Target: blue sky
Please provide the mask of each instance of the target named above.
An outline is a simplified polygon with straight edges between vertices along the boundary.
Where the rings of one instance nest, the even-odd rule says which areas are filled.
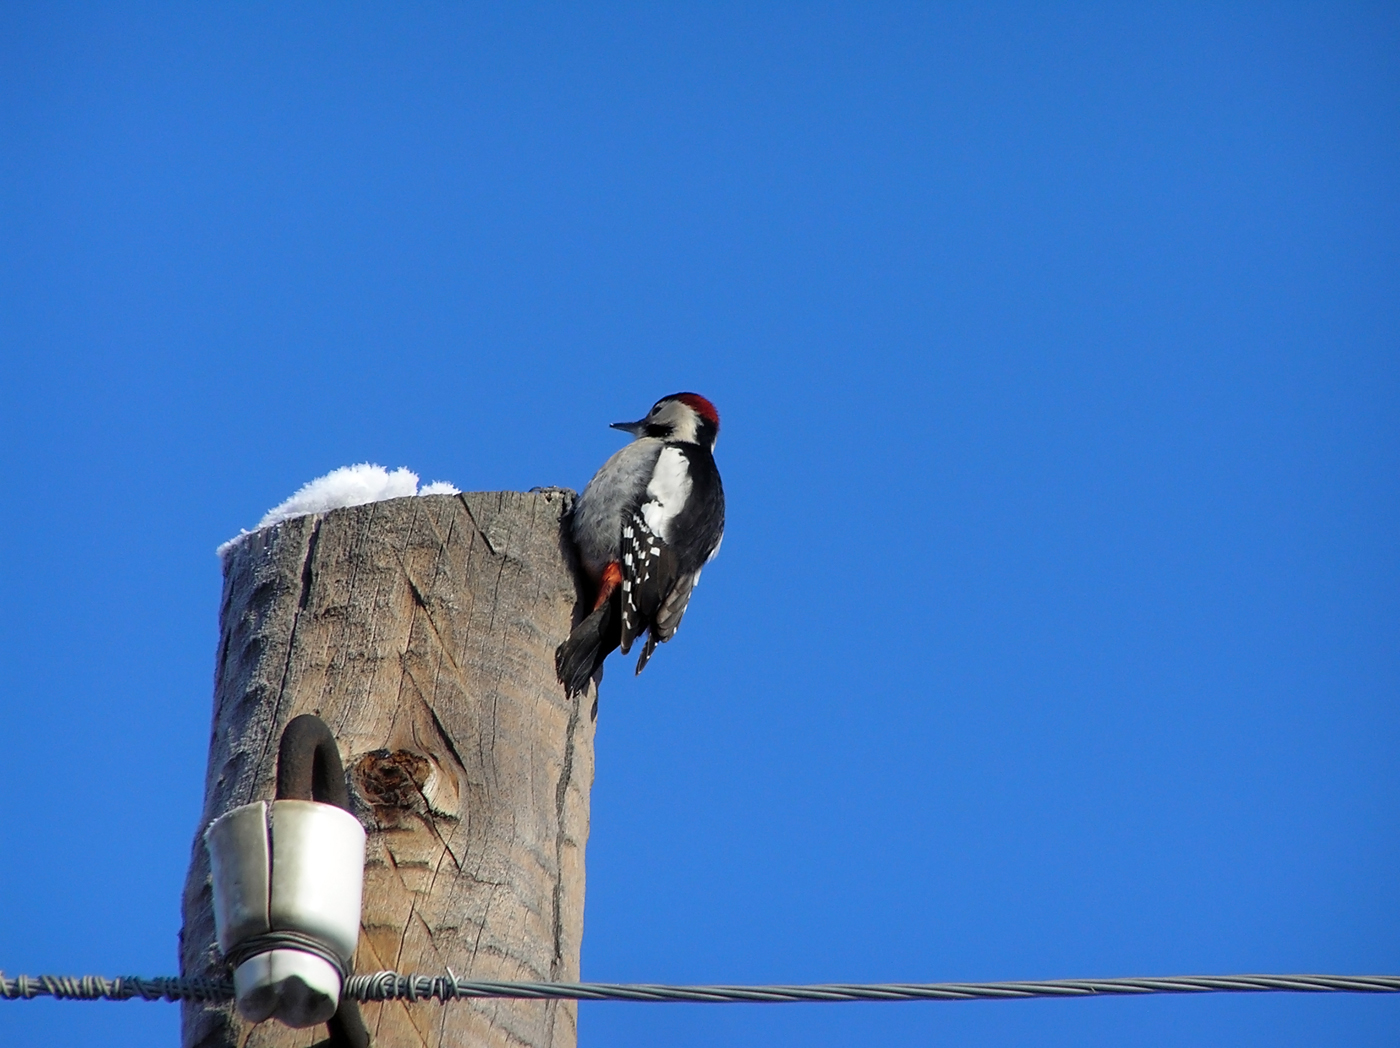
[[[720,407],[729,532],[678,637],[637,680],[618,665],[603,685],[589,859],[583,976],[616,981],[905,981],[1278,971],[1399,972],[1400,637],[1400,268],[1400,17],[1390,5],[711,4],[707,5],[7,5],[0,7],[0,417],[6,513],[0,514],[0,793],[0,966],[8,972],[172,973],[181,886],[200,809],[220,580],[214,547],[315,475],[366,459],[478,490],[583,484],[621,438],[606,427],[680,388],[701,391]],[[1391,1045],[1400,1027],[1400,999],[1278,996],[844,1006],[584,1006],[581,1045]],[[176,1043],[173,1005],[0,1003],[5,1045]]]

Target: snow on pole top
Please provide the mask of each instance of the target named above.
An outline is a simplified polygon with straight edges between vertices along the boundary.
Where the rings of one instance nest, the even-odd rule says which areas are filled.
[[[286,500],[269,510],[252,530],[241,530],[239,535],[218,546],[217,553],[221,558],[246,536],[291,518],[390,499],[420,495],[455,494],[459,491],[453,484],[436,480],[419,488],[417,474],[406,468],[390,471],[376,464],[363,463],[336,469],[305,484]]]

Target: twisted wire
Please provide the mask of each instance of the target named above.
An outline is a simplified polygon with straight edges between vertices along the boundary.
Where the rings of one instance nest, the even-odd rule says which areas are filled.
[[[473,998],[548,999],[669,1003],[775,1003],[1052,998],[1175,993],[1305,992],[1400,993],[1400,976],[1296,974],[1267,975],[1183,976],[1029,981],[862,984],[752,985],[691,985],[513,982],[466,980],[449,971],[446,975],[408,975],[390,971],[351,976],[345,983],[341,997],[362,1002],[449,1000]],[[9,979],[0,971],[0,996],[14,1000],[44,996],[68,1000],[102,1000],[231,1001],[233,994],[232,980],[176,977],[141,978],[127,975],[110,980],[97,976],[17,976]]]
[[[0,972],[0,997],[7,999],[30,999],[41,996],[70,1000],[126,1000],[130,999],[178,1001],[184,1000],[217,1002],[233,998],[232,980],[196,978],[119,976],[113,979],[90,975],[81,976],[19,975],[11,979]]]
[[[671,1003],[773,1003],[997,999],[1177,993],[1240,992],[1400,992],[1400,976],[1271,975],[1200,976],[947,983],[762,985],[750,986],[728,985],[679,986],[644,984],[500,982],[464,980],[453,976],[402,975],[389,971],[350,977],[343,994],[361,1001],[450,999],[468,997],[492,997]]]

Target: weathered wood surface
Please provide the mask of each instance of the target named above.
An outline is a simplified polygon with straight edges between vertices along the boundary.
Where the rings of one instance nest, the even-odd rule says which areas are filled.
[[[554,675],[553,652],[569,631],[578,596],[561,527],[573,495],[554,489],[536,493],[479,493],[399,499],[294,519],[246,538],[227,555],[205,801],[184,895],[182,970],[187,976],[223,973],[214,939],[208,859],[201,836],[209,821],[231,808],[273,795],[277,745],[283,727],[298,713],[317,713],[333,729],[345,760],[353,807],[369,832],[362,930],[354,971],[394,970],[502,980],[577,980],[594,748],[589,694],[569,702]],[[576,1043],[576,1005],[570,1002],[459,1001],[363,1005],[376,1048],[439,1046],[570,1048]],[[271,1021],[251,1027],[231,1007],[185,1004],[182,1029],[185,1048],[308,1046],[325,1036],[325,1026],[296,1032]]]

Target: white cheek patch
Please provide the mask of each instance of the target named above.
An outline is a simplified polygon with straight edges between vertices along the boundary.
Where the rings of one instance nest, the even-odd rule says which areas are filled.
[[[648,527],[665,542],[670,542],[670,526],[685,504],[691,492],[692,484],[685,455],[677,448],[667,447],[659,454],[647,491],[648,500],[641,508],[641,513]]]
[[[678,401],[671,401],[659,412],[653,416],[656,423],[669,428],[668,439],[681,442],[696,443],[698,435],[699,416],[692,408]]]

